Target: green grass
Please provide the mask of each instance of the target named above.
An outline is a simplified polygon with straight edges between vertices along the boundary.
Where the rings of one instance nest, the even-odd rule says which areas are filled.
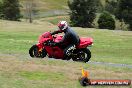
[[[132,64],[131,57],[132,59],[131,49],[132,51],[132,45],[131,47],[132,41],[132,32],[130,31],[115,31],[96,29],[98,30],[92,29],[85,28],[87,29],[81,28],[72,28],[77,32],[80,37],[93,37],[94,41],[94,43],[93,47],[91,47],[92,56],[91,61],[111,62],[113,63]],[[36,22],[34,24],[30,24],[22,22],[15,22],[1,21],[2,27],[1,25],[0,36],[0,41],[1,39],[0,46],[0,52],[5,53],[11,53],[9,52],[18,53],[22,53],[27,54],[28,50],[33,44],[37,43],[38,36],[44,32],[47,31],[54,31],[56,28],[57,27],[49,23],[45,22],[42,23]],[[8,25],[10,26],[5,26]]]
[[[81,67],[83,67],[90,72],[90,78],[93,79],[131,79],[132,75],[132,70],[131,68],[123,67],[115,67],[103,65],[97,65],[81,63],[69,61],[55,60],[51,60],[46,58],[42,59],[32,58],[28,55],[28,50],[33,44],[37,43],[38,36],[44,32],[48,31],[52,31],[58,28],[54,25],[46,21],[47,20],[52,18],[48,18],[43,20],[37,21],[38,20],[34,21],[35,22],[31,24],[24,22],[20,22],[8,21],[0,20],[0,88],[82,88],[79,83],[78,79],[81,75]],[[93,37],[94,41],[94,45],[90,48],[92,55],[91,61],[109,62],[112,63],[132,64],[132,59],[131,61],[132,56],[131,52],[132,48],[131,43],[132,45],[132,32],[130,31],[115,31],[96,29],[82,28],[74,27],[76,28],[72,28],[77,32],[79,36],[88,37]],[[104,86],[99,86],[99,88],[110,88],[112,87]],[[120,88],[130,88],[124,86]],[[94,88],[92,85],[90,88]],[[114,88],[117,88],[117,86],[114,86]]]
[[[46,21],[52,23],[52,24],[57,25],[59,21],[66,20],[64,21],[70,22],[70,20],[69,16],[65,15],[67,16],[56,16],[43,18],[39,19],[42,21]]]
[[[100,30],[93,30],[95,29],[87,31],[85,29],[79,30],[76,31],[81,35],[79,36],[90,36],[94,38],[94,45],[91,49],[93,54],[92,56],[94,56],[91,58],[95,61],[108,62],[121,63],[132,64],[131,61],[132,56],[131,54],[132,46],[131,48],[132,38],[132,32],[126,31],[114,31],[104,30],[98,29]]]
[[[68,0],[40,0],[42,1],[46,3],[47,3],[48,7],[49,8],[53,10],[54,9],[67,9],[68,8],[67,3]]]
[[[36,9],[40,11],[40,12],[54,10],[67,10],[68,8],[67,1],[69,0],[33,0],[33,1],[36,5]],[[24,4],[26,3],[25,0],[20,0],[21,5],[22,3],[23,8],[20,9],[24,10],[25,9]],[[60,5],[60,3],[61,3],[61,4]]]
[[[37,9],[41,11],[45,11],[54,10],[65,10],[69,9],[68,6],[67,1],[69,0],[34,0],[34,1],[36,4],[37,5],[36,8]],[[100,0],[103,6],[105,6],[105,0]],[[23,5],[25,2],[25,0],[20,0],[20,3]],[[26,7],[21,8],[23,9]]]
[[[54,82],[55,81],[59,81],[57,80],[61,81],[65,81],[60,79],[62,79],[62,78],[66,80],[67,80],[65,76],[64,77],[64,73],[55,72],[57,73],[53,72],[52,73],[48,72],[36,72],[32,71],[34,72],[24,71],[19,73],[19,74],[21,74],[19,75],[30,80],[51,80],[48,78],[52,78]]]
[[[3,63],[1,64],[0,65],[0,88],[30,88],[28,87],[33,88],[82,88],[78,81],[78,79],[81,75],[81,67],[83,66],[86,70],[90,72],[90,78],[93,79],[131,79],[130,77],[132,76],[131,71],[132,73],[132,69],[126,68],[118,68],[108,67],[101,65],[92,65],[81,63],[76,62],[72,62],[57,60],[52,61],[52,60],[33,59],[29,59],[23,60],[25,58],[24,56],[22,60],[18,59],[19,57],[16,57],[17,59],[5,58],[7,59],[0,59],[0,63]],[[111,85],[110,87],[106,86],[97,86],[100,88],[111,88]],[[130,87],[122,87],[120,88],[128,88]],[[90,88],[95,88],[91,86]],[[117,86],[114,87],[117,88]],[[59,64],[56,64],[57,63]]]

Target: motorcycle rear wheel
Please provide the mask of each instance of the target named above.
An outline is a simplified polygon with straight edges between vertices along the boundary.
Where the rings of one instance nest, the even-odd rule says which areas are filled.
[[[78,53],[77,52],[77,57],[76,55],[73,59],[72,57],[73,61],[76,61],[85,62],[85,63],[89,61],[91,57],[91,53],[89,49],[87,48],[83,48],[85,49],[80,49]]]

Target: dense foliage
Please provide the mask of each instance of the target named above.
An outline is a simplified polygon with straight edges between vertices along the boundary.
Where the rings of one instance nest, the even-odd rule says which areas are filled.
[[[109,29],[114,30],[115,28],[115,21],[109,13],[105,12],[101,14],[98,20],[99,28],[102,29]]]
[[[20,8],[19,1],[20,0],[3,0],[0,5],[0,18],[2,19],[11,20],[18,21],[20,19],[21,15],[20,16],[20,11],[19,6]]]
[[[68,1],[68,5],[71,11],[70,14],[70,18],[71,24],[72,26],[85,27],[92,27],[92,23],[96,16],[95,12],[96,14],[96,8],[97,2],[100,0],[74,0],[71,2],[72,1]]]
[[[118,4],[118,1],[116,0],[107,0],[104,2],[106,2],[105,6],[105,10],[112,14],[115,14]]]
[[[132,31],[132,0],[119,0],[119,2],[117,10],[115,15],[117,19],[118,19],[122,22],[123,20],[125,23],[130,25],[129,29]]]

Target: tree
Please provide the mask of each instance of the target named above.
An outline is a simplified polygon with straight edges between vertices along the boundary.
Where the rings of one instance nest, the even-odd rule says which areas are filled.
[[[132,0],[119,0],[119,2],[117,10],[115,14],[116,18],[120,20],[122,23],[124,20],[125,23],[130,25],[129,28],[132,32]]]
[[[108,12],[105,12],[101,14],[98,20],[99,28],[102,29],[109,29],[114,30],[115,28],[115,21],[112,17]]]
[[[19,1],[17,0],[3,0],[0,6],[0,18],[8,20],[12,20],[17,21],[23,16],[21,16],[19,6],[20,8]]]
[[[25,0],[24,7],[25,11],[25,15],[26,19],[29,19],[29,22],[32,23],[33,21],[34,15],[36,15],[38,11],[37,8],[36,10],[37,5],[35,1],[36,0]]]
[[[93,20],[94,20],[96,16],[95,12],[96,14],[96,4],[98,3],[95,3],[99,0],[74,0],[71,2],[72,1],[68,1],[68,5],[70,9],[71,10],[70,15],[71,26],[86,27],[93,27],[92,24]]]
[[[105,0],[106,4],[105,6],[105,10],[112,14],[115,14],[117,7],[118,1],[116,0]]]
[[[3,16],[3,12],[2,14],[3,7],[2,9],[3,6],[1,1],[0,3],[0,18],[4,17]]]

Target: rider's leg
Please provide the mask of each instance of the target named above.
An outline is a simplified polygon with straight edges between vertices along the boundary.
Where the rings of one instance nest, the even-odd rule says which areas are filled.
[[[68,59],[66,60],[71,59],[67,57],[71,55],[71,54],[70,50],[71,51],[75,49],[75,45],[73,44],[68,46],[64,49],[64,58],[65,60]]]

